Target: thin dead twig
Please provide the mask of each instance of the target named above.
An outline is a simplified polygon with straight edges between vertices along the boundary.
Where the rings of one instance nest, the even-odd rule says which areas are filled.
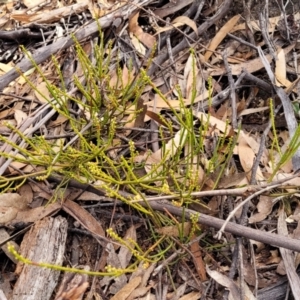
[[[227,73],[229,84],[230,94],[231,106],[232,112],[232,116],[231,121],[233,129],[237,129],[237,111],[236,100],[235,85],[229,64],[227,58],[227,52],[226,47],[223,54],[224,65]]]
[[[212,101],[206,100],[204,101],[199,105],[201,109],[206,110],[210,107],[210,106],[215,107],[219,105],[229,97],[231,90],[228,86],[226,89],[222,91],[212,98]],[[244,78],[245,74],[243,71],[234,84],[234,90],[238,88]]]
[[[227,33],[228,36],[233,39],[241,43],[242,44],[243,44],[257,51],[257,47],[254,45],[238,37],[237,37],[234,35],[230,33]]]
[[[262,34],[264,41],[268,47],[270,53],[274,60],[276,60],[277,54],[276,56],[276,51],[272,41],[270,40],[268,32],[268,17],[269,19],[268,10],[266,6],[262,13],[259,14],[259,20]]]
[[[233,211],[232,210],[224,223],[216,235],[216,238],[220,239],[225,229],[225,228],[231,219],[237,212],[243,206],[252,199],[261,194],[277,187],[283,186],[282,185],[283,183],[297,177],[299,177],[299,174],[295,174],[295,175],[290,176],[270,184],[264,188],[256,192],[248,197],[243,201],[237,205]]]

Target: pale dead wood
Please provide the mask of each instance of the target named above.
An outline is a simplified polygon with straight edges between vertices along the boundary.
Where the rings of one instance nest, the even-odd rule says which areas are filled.
[[[2,228],[0,228],[0,246],[3,252],[15,263],[17,263],[17,261],[13,255],[8,251],[8,247],[7,243],[3,243],[3,241],[9,240],[11,238],[9,234],[6,229]],[[13,241],[11,241],[11,243],[17,250],[18,248],[18,244]]]
[[[218,229],[220,229],[225,226],[224,231],[240,236],[276,246],[300,252],[300,241],[290,238],[267,232],[264,232],[229,222],[226,225],[225,221],[202,213],[198,219],[198,223]],[[146,202],[139,200],[131,202],[138,202],[145,207],[150,207],[155,210],[163,211],[167,210],[173,214],[182,217],[183,213],[188,218],[193,214],[197,214],[197,212],[193,210],[179,208],[172,205],[166,200],[172,200],[185,195],[173,195],[171,196],[167,196],[147,197]],[[215,190],[190,193],[189,196],[193,196],[196,198],[215,195],[241,195],[247,192],[253,191],[256,189],[260,191],[265,187],[271,187],[270,184],[263,184],[260,186],[255,186],[235,189]],[[105,195],[105,191],[96,188],[91,185],[79,183],[75,180],[70,180],[69,186],[75,186],[99,195]],[[297,175],[293,175],[289,177],[275,182],[271,184],[273,188],[276,183],[279,186],[290,179],[299,176]],[[126,192],[119,192],[125,197],[132,199],[133,195]],[[59,176],[51,176],[51,179],[59,181]]]
[[[35,24],[40,23],[45,24],[60,20],[60,19],[68,16],[72,14],[78,14],[84,11],[88,6],[87,2],[85,3],[77,3],[67,7],[64,6],[57,9],[50,11],[46,14],[40,14],[34,15],[29,17],[30,22]],[[21,21],[23,16],[22,14],[16,14],[11,16],[13,19]]]
[[[56,218],[46,218],[37,222],[25,236],[21,245],[20,251],[21,255],[34,262],[41,262],[58,265],[62,265],[64,256],[68,225],[66,219],[60,216]],[[15,272],[20,275],[14,287],[12,300],[46,300],[50,298],[57,284],[60,272],[36,266],[26,265],[19,263]]]

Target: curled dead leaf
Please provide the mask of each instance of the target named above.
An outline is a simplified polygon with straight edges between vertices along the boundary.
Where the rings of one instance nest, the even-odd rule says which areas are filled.
[[[141,27],[138,24],[139,11],[138,13],[137,11],[129,20],[129,32],[134,34],[134,36],[146,46],[151,49],[152,48],[155,46],[156,41],[155,37],[143,31]]]

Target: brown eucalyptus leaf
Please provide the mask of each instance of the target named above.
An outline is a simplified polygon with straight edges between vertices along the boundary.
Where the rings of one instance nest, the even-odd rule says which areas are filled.
[[[146,46],[151,49],[152,48],[154,47],[156,42],[156,38],[148,33],[144,32],[142,28],[138,25],[138,22],[139,12],[136,12],[129,20],[129,32],[134,34],[139,41],[140,41]]]
[[[259,222],[265,219],[272,211],[272,209],[275,203],[273,202],[273,198],[268,196],[261,195],[259,199],[259,201],[256,207],[258,212],[259,213],[256,213],[248,219],[249,224]]]
[[[81,225],[89,231],[102,239],[106,239],[105,237],[105,233],[102,227],[98,221],[86,210],[76,203],[67,199],[63,202],[62,207],[64,211],[65,211],[78,221]]]
[[[135,277],[127,284],[117,293],[110,299],[112,300],[116,300],[125,299],[137,288],[141,281],[141,277]]]
[[[211,41],[204,56],[205,60],[208,61],[208,60],[211,56],[218,46],[223,40],[227,35],[233,28],[239,20],[240,19],[240,15],[237,15],[233,17],[228,21],[226,23],[217,33]]]
[[[184,222],[183,224],[179,224],[170,226],[164,226],[160,228],[157,228],[155,231],[160,234],[174,237],[178,237],[181,235],[186,236],[189,234],[191,227],[191,223],[189,222]]]

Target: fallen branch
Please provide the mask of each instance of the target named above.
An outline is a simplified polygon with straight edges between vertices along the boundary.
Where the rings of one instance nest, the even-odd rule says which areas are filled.
[[[299,252],[300,252],[300,240],[297,240],[283,236],[250,228],[230,222],[225,223],[225,221],[202,213],[198,219],[198,223],[218,229],[221,229],[225,225],[224,231],[239,236],[262,242],[262,243],[269,244]],[[176,198],[176,195],[167,196],[149,197],[144,201],[136,200],[143,206],[164,212],[167,210],[174,215],[182,217],[183,213],[188,220],[191,215],[197,214],[197,212],[193,210],[184,208],[179,208],[172,205],[166,199],[170,200]],[[276,184],[279,185],[299,175],[295,174],[287,178],[279,180],[273,183],[260,186],[254,186],[229,190],[221,190],[197,192],[191,194],[196,197],[202,197],[210,195],[239,195],[255,190],[263,190],[264,187],[270,187]],[[69,181],[69,186],[71,186],[89,191],[98,195],[104,196],[107,193],[103,190],[99,190],[92,186],[92,185],[80,183],[73,179]],[[61,182],[61,176],[50,176],[50,179],[57,182]],[[122,192],[122,196],[131,198],[134,196],[126,192]],[[160,199],[165,199],[161,201]],[[120,202],[122,201],[114,200]]]
[[[293,239],[288,237],[282,236],[268,232],[265,232],[246,227],[235,223],[229,222],[226,226],[225,231],[235,235],[258,241],[267,244],[295,251],[300,252],[300,240]],[[165,212],[166,210],[173,214],[182,218],[183,214],[187,219],[191,219],[191,216],[197,214],[194,210],[179,208],[164,202],[153,201],[148,203],[146,207],[151,207],[152,209],[160,211]],[[214,217],[203,214],[202,213],[198,219],[198,222],[203,225],[219,229],[223,226],[224,220],[219,219]],[[147,204],[144,202],[143,206]]]
[[[31,60],[34,60],[36,64],[40,64],[46,60],[52,55],[62,50],[66,49],[74,44],[74,39],[71,35],[60,39],[56,42],[50,45],[43,47],[38,50],[32,55],[31,59],[26,58],[21,61],[17,66],[8,72],[4,75],[0,77],[0,92],[11,82],[20,76],[20,72],[23,73],[27,71],[33,67]],[[154,0],[136,0],[130,3],[117,9],[82,28],[77,31],[74,35],[75,39],[81,41],[90,36],[98,32],[99,28],[103,29],[107,28],[112,25],[116,18],[128,19],[131,14],[140,7],[147,5]]]

